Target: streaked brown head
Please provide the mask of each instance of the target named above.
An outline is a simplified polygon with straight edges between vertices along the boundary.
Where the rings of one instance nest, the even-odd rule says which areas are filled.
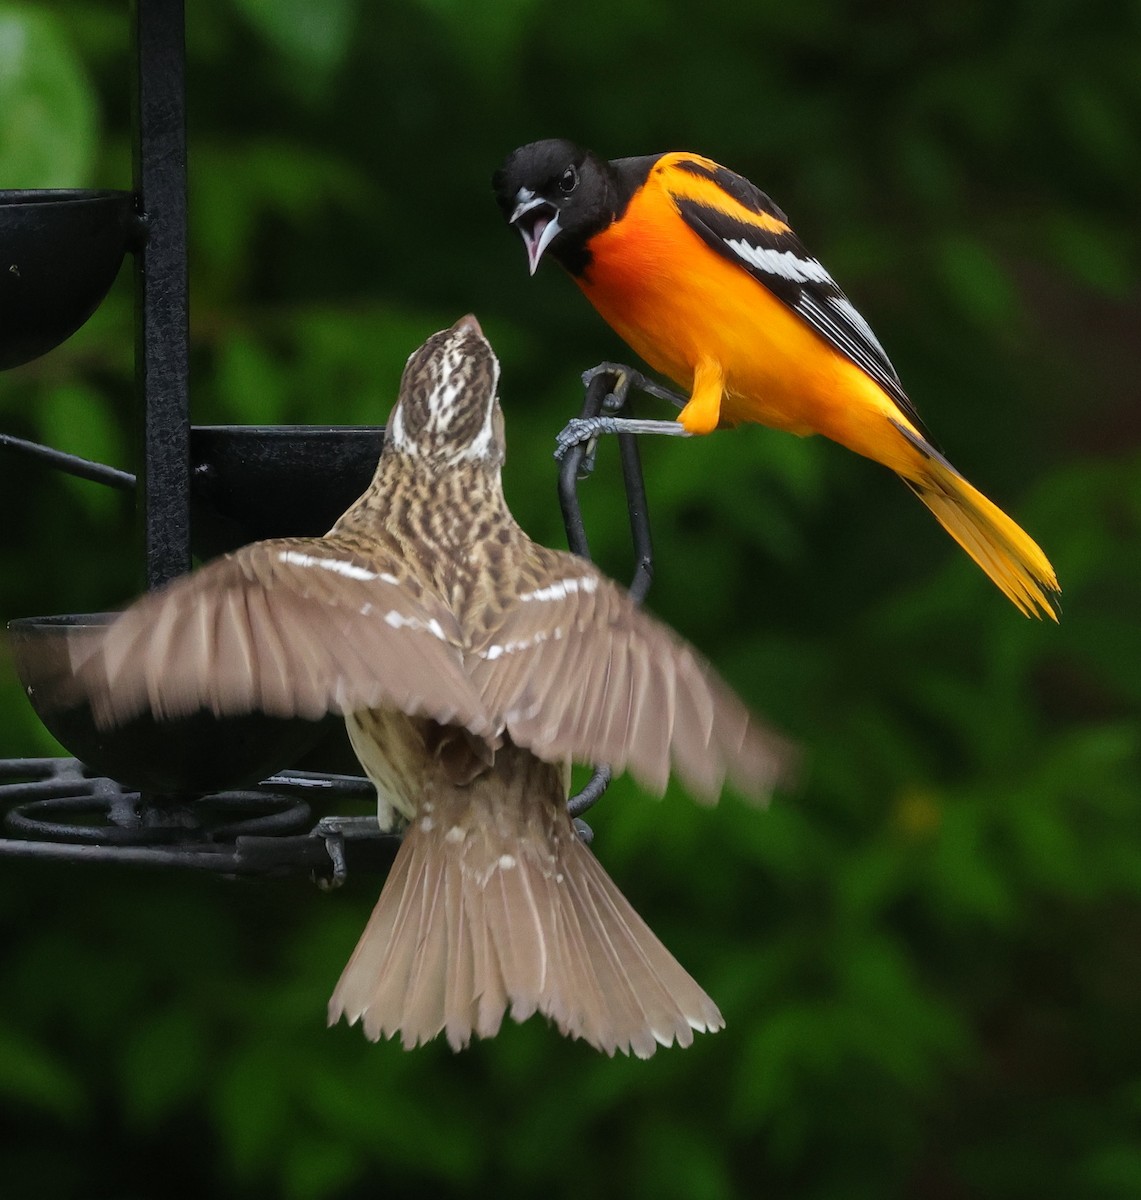
[[[388,452],[435,461],[443,466],[470,462],[498,468],[504,460],[503,422],[496,394],[499,372],[498,362],[474,315],[468,314],[448,329],[432,335],[409,359],[403,375],[398,402],[390,416],[385,447]]]

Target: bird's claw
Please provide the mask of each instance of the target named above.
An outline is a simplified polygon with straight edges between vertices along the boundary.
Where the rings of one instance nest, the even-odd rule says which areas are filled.
[[[599,376],[609,376],[612,388],[601,400],[601,409],[606,415],[586,416],[572,419],[556,438],[555,459],[561,463],[575,446],[586,445],[577,469],[577,476],[580,480],[589,476],[594,470],[598,438],[601,434],[634,433],[685,433],[671,421],[639,421],[615,416],[626,406],[631,388],[668,401],[680,408],[685,404],[684,398],[671,390],[646,378],[641,372],[623,364],[603,362],[582,373],[583,384],[588,388]]]
[[[347,868],[344,831],[332,820],[325,818],[319,824],[319,832],[324,841],[326,851],[329,855],[332,873],[328,876],[313,873],[312,878],[319,888],[324,891],[335,890],[343,885],[347,877]]]
[[[604,434],[667,435],[681,437],[691,437],[690,431],[675,420],[645,420],[606,416],[573,418],[556,438],[555,457],[561,462],[575,446],[586,443],[588,447],[579,470],[580,477],[588,474],[593,467],[594,454],[598,437]]]
[[[587,475],[593,470],[597,440],[600,434],[616,432],[614,428],[614,417],[597,417],[581,417],[572,419],[557,436],[554,457],[561,462],[574,447],[586,443],[587,448],[579,468],[580,477]]]
[[[634,369],[622,364],[603,362],[584,372],[581,378],[584,386],[588,388],[594,380],[601,375],[611,376],[612,388],[602,400],[602,409],[610,413],[618,413],[625,405],[631,388],[644,391],[647,382],[644,376]]]
[[[601,374],[608,374],[619,376],[631,374],[634,370],[625,365],[611,362],[602,362],[583,372],[581,378],[584,387],[588,387],[595,377]]]
[[[624,364],[604,362],[584,372],[581,379],[586,387],[599,375],[610,375],[614,381],[612,389],[603,400],[603,408],[609,412],[616,413],[625,406],[631,389],[669,402],[679,409],[685,405],[686,398],[673,390],[648,378],[641,372]]]

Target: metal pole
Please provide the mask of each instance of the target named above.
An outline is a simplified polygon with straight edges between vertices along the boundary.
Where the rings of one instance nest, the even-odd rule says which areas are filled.
[[[136,259],[136,375],[138,403],[138,506],[147,586],[153,589],[190,568],[188,318],[184,0],[133,0],[135,59],[134,185],[146,227],[146,243]]]

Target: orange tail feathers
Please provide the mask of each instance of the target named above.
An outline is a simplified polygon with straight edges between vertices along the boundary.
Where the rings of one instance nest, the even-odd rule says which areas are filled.
[[[1022,528],[963,478],[948,461],[915,432],[893,421],[918,455],[914,472],[901,476],[939,522],[1023,614],[1057,621],[1060,614],[1060,590],[1055,571],[1042,550]]]
[[[407,1049],[445,1033],[453,1050],[467,1046],[472,1036],[494,1037],[508,1011],[517,1022],[542,1012],[567,1036],[581,1038],[609,1055],[619,1051],[647,1059],[659,1045],[690,1045],[695,1031],[718,1030],[724,1025],[718,1008],[643,922],[576,834],[563,806],[546,799],[523,812],[517,792],[510,805],[492,792],[502,781],[476,781],[474,796],[436,794],[425,817],[419,815],[409,827],[375,909],[329,1003],[329,1021],[360,1022],[369,1039],[399,1036]]]

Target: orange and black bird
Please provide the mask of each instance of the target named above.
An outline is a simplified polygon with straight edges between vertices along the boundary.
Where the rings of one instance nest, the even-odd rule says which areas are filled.
[[[788,759],[786,744],[759,724],[701,657],[586,560],[534,544],[515,523],[500,488],[505,449],[496,357],[473,316],[431,337],[408,361],[372,484],[325,536],[256,542],[140,599],[95,639],[73,644],[70,680],[103,725],[123,722],[144,709],[168,719],[204,709],[223,715],[260,711],[284,718],[343,714],[355,751],[377,790],[380,824],[407,828],[378,903],[329,1003],[329,1020],[360,1021],[369,1038],[399,1035],[408,1047],[445,1033],[454,1049],[496,1033],[506,1012],[520,1021],[537,1012],[601,1050],[649,1056],[659,1044],[690,1044],[694,1032],[723,1026],[717,1007],[635,913],[575,831],[566,807],[570,761],[607,761],[660,794],[673,770],[696,797],[713,800],[727,778],[747,796],[763,797]]]
[[[501,212],[523,237],[532,274],[547,253],[565,268],[608,324],[651,366],[689,394],[676,422],[651,422],[602,417],[571,423],[569,441],[615,430],[703,435],[721,427],[753,422],[802,435],[820,433],[898,473],[951,535],[1024,614],[1057,618],[1059,589],[1054,570],[1041,549],[1018,525],[976,489],[931,445],[886,353],[868,324],[794,233],[784,212],[754,184],[705,157],[679,152],[606,161],[564,139],[531,143],[511,153],[492,179]]]

